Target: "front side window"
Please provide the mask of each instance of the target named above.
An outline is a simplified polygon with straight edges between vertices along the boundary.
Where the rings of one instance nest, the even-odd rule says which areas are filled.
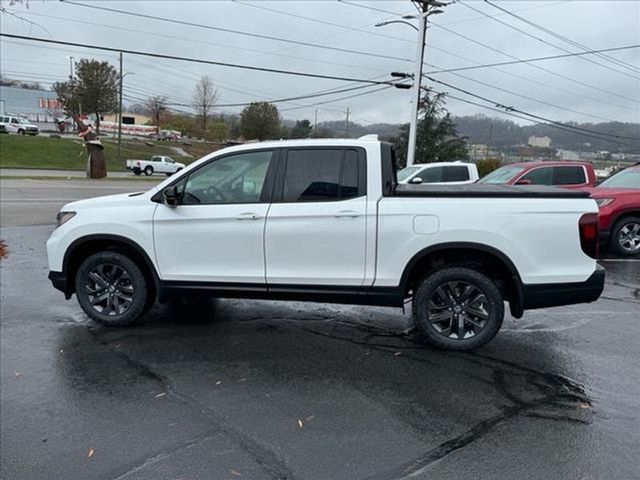
[[[553,167],[542,167],[540,168],[536,168],[530,171],[521,178],[517,183],[518,183],[522,180],[528,180],[533,185],[553,185]]]
[[[410,167],[406,167],[398,172],[397,177],[398,182],[402,182],[406,180],[410,177],[415,173],[421,169],[421,167],[417,166],[408,166]]]
[[[585,172],[584,168],[580,166],[560,166],[554,168],[554,185],[575,185],[582,184],[586,183]]]
[[[284,175],[283,196],[283,202],[308,202],[331,201],[357,197],[359,193],[359,169],[358,154],[356,150],[333,149],[296,149],[288,151]]]
[[[437,183],[442,181],[443,167],[430,167],[432,168],[427,168],[423,170],[415,176],[422,178],[422,183]]]
[[[508,182],[517,174],[522,170],[522,167],[516,166],[506,166],[497,169],[487,175],[479,180],[478,183],[497,184],[504,184]]]
[[[209,163],[190,174],[183,185],[178,184],[177,189],[182,198],[182,203],[186,205],[203,204],[221,204],[260,203],[262,192],[268,169],[273,157],[273,150],[234,154],[224,157]]]

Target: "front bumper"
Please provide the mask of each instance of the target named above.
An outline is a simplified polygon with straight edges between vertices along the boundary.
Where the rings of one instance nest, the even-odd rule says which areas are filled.
[[[53,287],[60,291],[64,293],[67,300],[71,298],[72,293],[72,289],[68,282],[66,274],[63,272],[50,271],[48,275],[49,280],[52,282]]]
[[[604,268],[597,264],[595,272],[584,282],[526,285],[522,284],[523,302],[523,309],[525,310],[592,302],[597,300],[603,292],[606,273]]]

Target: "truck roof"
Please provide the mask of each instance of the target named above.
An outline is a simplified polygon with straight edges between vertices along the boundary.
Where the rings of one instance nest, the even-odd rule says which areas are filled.
[[[337,146],[344,147],[348,146],[357,147],[366,147],[376,143],[380,143],[380,140],[375,136],[366,136],[357,139],[343,138],[322,138],[300,139],[273,140],[261,142],[248,143],[224,148],[224,152],[230,152],[247,151],[266,148],[280,148],[306,146],[306,147],[313,146],[323,147],[324,146]],[[221,151],[220,149],[216,153]]]

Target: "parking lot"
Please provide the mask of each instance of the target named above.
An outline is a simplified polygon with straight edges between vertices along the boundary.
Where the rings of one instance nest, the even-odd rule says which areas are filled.
[[[112,330],[89,322],[74,299],[68,302],[48,282],[45,244],[60,206],[73,199],[149,188],[149,182],[111,182],[2,180],[2,236],[10,252],[0,265],[1,296],[1,479],[430,479],[637,479],[640,468],[640,384],[637,379],[640,368],[640,261],[607,257],[601,262],[608,270],[606,291],[597,303],[527,312],[521,320],[507,318],[496,340],[474,353],[441,352],[425,346],[413,332],[409,310],[236,300],[215,300],[208,309],[156,305],[139,326]]]

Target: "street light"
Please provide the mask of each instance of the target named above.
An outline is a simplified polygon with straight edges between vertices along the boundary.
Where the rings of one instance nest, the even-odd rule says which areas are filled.
[[[123,79],[128,75],[132,75],[136,73],[132,72],[122,72],[122,54],[120,51],[120,58],[119,56],[120,64],[120,74],[119,103],[118,126],[118,140],[117,153],[118,163],[122,162],[121,161],[121,147],[122,125],[122,115],[123,93]]]
[[[418,31],[418,44],[417,48],[415,72],[412,93],[412,113],[410,123],[409,138],[407,152],[407,166],[414,165],[416,145],[419,107],[424,53],[426,38],[427,20],[430,15],[444,13],[438,7],[444,6],[443,2],[433,1],[428,1],[423,12],[418,15],[406,15],[400,18],[405,20],[394,20],[379,23],[374,26],[379,27],[395,23],[400,23],[405,24]],[[419,19],[419,28],[406,20]]]

